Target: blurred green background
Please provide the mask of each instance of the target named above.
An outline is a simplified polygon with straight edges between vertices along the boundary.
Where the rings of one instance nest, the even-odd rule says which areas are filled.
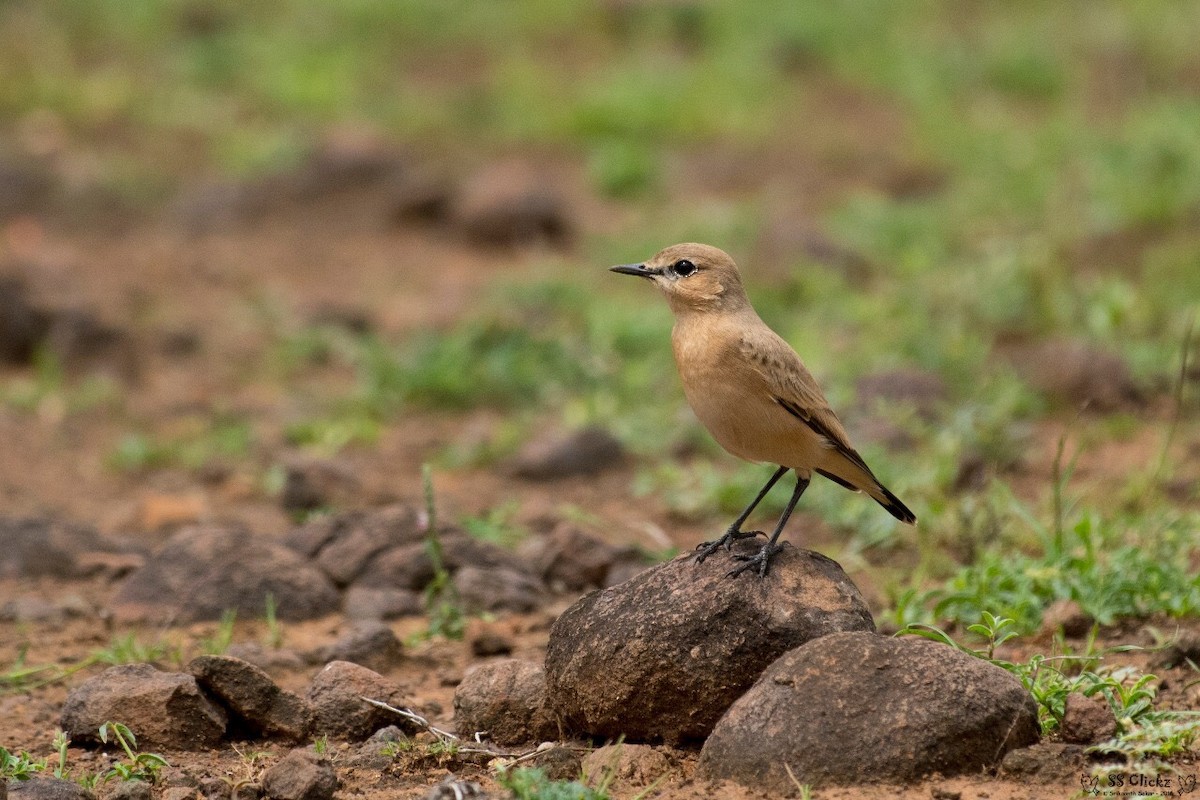
[[[798,349],[859,433],[868,459],[923,520],[920,530],[900,529],[870,504],[825,486],[804,499],[846,541],[841,560],[889,569],[932,590],[894,592],[896,621],[1001,610],[1032,626],[1049,601],[1072,597],[1103,620],[1137,612],[1195,613],[1200,598],[1190,564],[1198,508],[1195,380],[1178,369],[1200,292],[1200,5],[1193,2],[737,2],[354,0],[342,3],[174,0],[10,1],[0,5],[0,125],[8,146],[60,160],[136,208],[154,209],[191,180],[247,180],[295,168],[332,129],[364,131],[461,172],[510,156],[562,165],[584,195],[575,248],[520,258],[526,268],[494,282],[472,315],[395,340],[312,327],[279,335],[268,353],[284,383],[333,363],[355,377],[287,428],[286,444],[326,452],[371,444],[399,414],[499,409],[503,417],[484,446],[447,446],[440,463],[448,470],[488,469],[540,424],[605,424],[639,457],[630,489],[682,519],[714,522],[740,506],[762,475],[721,455],[686,414],[670,361],[668,315],[646,287],[612,283],[603,266],[639,259],[676,240],[705,240],[738,254],[760,313]],[[128,470],[247,452],[258,435],[252,422],[218,420],[194,442],[122,438],[114,462]],[[899,369],[936,387],[934,401],[864,389],[863,379]],[[1077,418],[1083,388],[1053,382],[1082,368],[1115,393]],[[1049,341],[1083,347],[1061,364],[1040,347]],[[1072,452],[1090,467],[1091,483],[1070,484]],[[1107,452],[1124,445],[1136,453],[1127,466],[1105,466]],[[1074,444],[1054,459],[1064,427]]]

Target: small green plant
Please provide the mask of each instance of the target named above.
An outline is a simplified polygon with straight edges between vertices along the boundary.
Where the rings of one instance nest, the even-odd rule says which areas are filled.
[[[110,738],[114,738],[126,755],[126,760],[116,763],[104,777],[105,779],[116,778],[123,780],[138,780],[154,784],[163,766],[170,766],[166,759],[158,754],[137,752],[137,740],[132,731],[125,724],[109,721],[100,726],[98,736],[103,743],[107,744]]]
[[[201,653],[208,655],[223,655],[232,643],[237,613],[235,609],[227,609],[222,614],[217,629],[212,637],[202,639],[198,644]]]
[[[328,752],[329,740],[328,735],[323,734],[313,740],[313,748],[315,753],[322,756]]]
[[[515,547],[528,535],[528,531],[513,521],[520,505],[514,500],[491,509],[479,516],[465,518],[461,521],[463,527],[469,535],[481,541],[509,548]]]
[[[465,616],[445,562],[441,541],[438,533],[436,511],[431,467],[427,464],[422,466],[422,481],[425,504],[427,530],[425,548],[435,573],[425,590],[425,606],[430,619],[429,634],[443,636],[450,639],[462,639],[465,628]]]
[[[0,747],[0,779],[12,779],[22,781],[29,780],[34,774],[44,771],[47,767],[47,760],[35,760],[28,752],[12,753],[4,747]]]
[[[595,790],[577,781],[555,781],[550,779],[542,769],[530,767],[517,767],[500,771],[496,775],[496,782],[511,793],[514,800],[609,800],[610,796],[605,785]]]
[[[264,618],[267,629],[265,637],[265,643],[269,648],[278,649],[283,645],[283,628],[279,622],[277,602],[273,593],[268,592],[265,599],[265,613]]]

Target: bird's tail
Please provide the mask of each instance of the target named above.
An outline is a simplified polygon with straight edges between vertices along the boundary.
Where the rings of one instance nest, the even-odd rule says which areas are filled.
[[[856,472],[854,482],[825,469],[815,469],[816,472],[854,492],[862,491],[866,493],[897,519],[906,524],[916,524],[916,515],[889,490],[879,482],[869,470],[855,465]]]
[[[876,483],[877,491],[868,490],[869,495],[897,519],[906,524],[916,524],[916,515],[889,490],[881,484]]]

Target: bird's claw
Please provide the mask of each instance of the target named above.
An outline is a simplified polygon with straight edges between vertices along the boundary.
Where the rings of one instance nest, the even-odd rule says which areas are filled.
[[[724,548],[727,552],[731,550],[733,541],[767,535],[762,531],[741,531],[733,529],[726,532],[723,536],[716,540],[702,542],[696,546],[695,550],[699,551],[695,559],[695,563],[702,563],[707,557]]]
[[[727,573],[727,577],[737,577],[742,573],[756,568],[760,578],[765,578],[769,571],[771,557],[782,550],[784,546],[767,542],[755,555],[735,555],[734,559],[744,563]]]

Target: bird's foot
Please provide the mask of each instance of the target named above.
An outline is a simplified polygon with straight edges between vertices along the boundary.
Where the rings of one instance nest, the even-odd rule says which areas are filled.
[[[733,541],[767,535],[762,531],[741,531],[731,527],[722,537],[717,540],[702,542],[695,548],[698,552],[695,558],[695,563],[701,563],[708,557],[723,548],[727,551],[731,550]]]
[[[735,560],[745,562],[728,573],[726,577],[736,577],[742,573],[756,568],[759,576],[765,578],[768,573],[771,557],[783,549],[783,545],[768,541],[755,555],[734,555]]]

